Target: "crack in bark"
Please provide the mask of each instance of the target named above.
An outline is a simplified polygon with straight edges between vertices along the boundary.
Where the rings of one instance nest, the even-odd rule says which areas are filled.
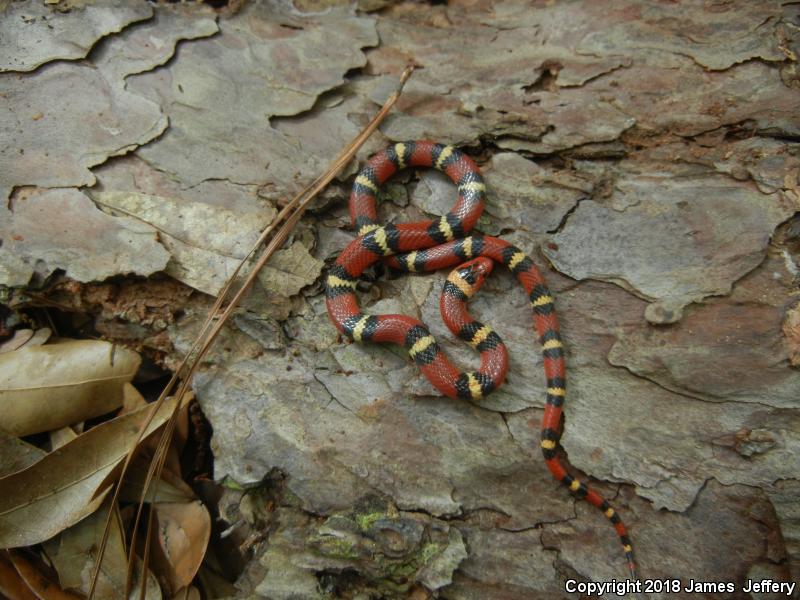
[[[548,234],[555,234],[559,233],[563,230],[567,223],[571,215],[574,214],[578,207],[583,201],[592,199],[592,195],[588,195],[577,198],[573,205],[563,214],[559,223],[554,229],[545,231]]]
[[[782,407],[755,401],[745,401],[726,398],[718,401],[708,399],[701,396],[692,394],[689,390],[683,390],[678,388],[674,389],[646,375],[637,373],[629,366],[612,363],[606,355],[607,362],[614,368],[626,371],[635,377],[653,384],[664,390],[690,400],[694,400],[719,405],[727,403],[743,405],[744,406],[757,406],[769,410],[781,409]]]
[[[365,419],[355,411],[340,401],[336,396],[318,376],[317,378],[316,370],[312,371],[312,376],[325,390],[329,394],[330,400],[325,406],[326,410],[331,403],[336,403],[359,420],[360,422],[365,422]]]

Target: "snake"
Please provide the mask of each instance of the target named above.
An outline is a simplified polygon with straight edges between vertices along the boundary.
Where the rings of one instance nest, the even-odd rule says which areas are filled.
[[[565,350],[559,331],[553,297],[531,257],[508,241],[472,231],[483,211],[486,197],[486,186],[477,164],[467,155],[453,146],[429,141],[410,141],[394,144],[371,157],[357,175],[349,199],[350,218],[358,236],[344,248],[329,269],[325,282],[326,305],[330,319],[341,334],[356,342],[392,343],[404,346],[410,357],[434,387],[447,397],[479,401],[501,385],[508,371],[508,354],[500,336],[489,327],[472,318],[465,304],[480,287],[495,263],[501,263],[515,276],[529,298],[535,328],[541,345],[546,386],[545,405],[541,425],[541,450],[549,472],[575,496],[598,508],[613,525],[622,544],[629,571],[634,580],[638,579],[630,537],[618,513],[602,496],[568,473],[560,457],[561,422],[566,391]],[[424,323],[410,316],[398,314],[369,315],[360,309],[356,292],[358,282],[366,269],[379,261],[391,268],[409,272],[429,272],[459,265],[447,278],[441,298],[440,307],[444,322],[453,333],[480,353],[481,364],[478,370],[462,372],[451,363]],[[377,215],[378,194],[382,185],[398,171],[412,167],[433,168],[442,172],[458,187],[457,201],[448,213],[438,218],[411,223],[380,224]]]

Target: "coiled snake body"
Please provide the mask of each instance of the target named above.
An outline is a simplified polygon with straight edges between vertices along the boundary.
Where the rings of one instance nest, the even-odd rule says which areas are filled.
[[[494,262],[502,263],[515,275],[529,297],[535,326],[542,348],[547,391],[545,408],[541,426],[541,448],[549,471],[576,496],[599,508],[614,526],[621,540],[631,575],[636,579],[631,543],[624,525],[615,510],[601,496],[567,473],[557,453],[560,435],[559,431],[566,386],[564,352],[552,297],[533,261],[523,251],[502,239],[470,233],[484,208],[485,186],[477,165],[468,157],[453,147],[427,141],[397,143],[372,157],[356,178],[350,198],[350,216],[359,236],[346,247],[332,266],[326,280],[326,301],[330,318],[341,333],[356,341],[390,342],[403,345],[424,374],[439,391],[452,398],[480,399],[502,384],[507,371],[507,353],[498,335],[488,327],[472,319],[466,311],[465,302],[478,288]],[[366,315],[360,310],[355,292],[358,278],[369,266],[382,259],[391,267],[414,272],[435,270],[467,262],[451,274],[444,288],[441,307],[445,322],[455,334],[481,352],[481,367],[475,372],[461,372],[451,364],[423,323],[406,315]],[[446,215],[429,221],[383,225],[378,224],[376,208],[378,188],[396,172],[407,167],[432,167],[444,172],[458,187],[458,201]]]

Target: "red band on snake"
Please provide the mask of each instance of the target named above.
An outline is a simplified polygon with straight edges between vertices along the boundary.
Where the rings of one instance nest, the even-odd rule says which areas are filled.
[[[465,302],[480,286],[493,261],[505,265],[516,277],[528,296],[532,307],[534,324],[542,347],[546,386],[545,407],[541,427],[541,446],[546,464],[552,475],[575,495],[598,507],[613,524],[622,543],[631,575],[636,578],[631,542],[618,514],[601,496],[567,473],[558,455],[561,419],[566,387],[564,349],[555,312],[553,298],[534,263],[523,251],[502,239],[470,233],[484,209],[485,185],[477,165],[467,156],[453,147],[427,141],[397,143],[372,157],[356,178],[350,198],[350,216],[359,236],[345,248],[329,271],[326,281],[326,301],[330,318],[341,333],[356,341],[402,344],[428,379],[440,392],[452,398],[481,399],[502,384],[507,371],[507,352],[499,337],[488,327],[474,320],[466,310]],[[481,352],[481,368],[473,372],[461,372],[448,360],[425,325],[412,317],[397,314],[367,315],[360,310],[355,290],[358,279],[367,267],[382,260],[392,267],[413,272],[431,271],[467,262],[451,274],[443,292],[441,308],[445,322],[454,333]],[[445,173],[458,187],[458,201],[447,214],[437,219],[412,223],[380,225],[377,219],[377,194],[380,186],[396,172],[407,167],[435,168]]]

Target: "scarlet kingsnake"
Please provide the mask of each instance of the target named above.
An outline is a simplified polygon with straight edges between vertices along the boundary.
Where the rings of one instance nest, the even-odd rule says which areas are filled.
[[[484,208],[485,186],[477,165],[468,157],[453,147],[427,141],[397,143],[372,157],[356,178],[350,198],[350,216],[359,236],[344,249],[329,271],[326,282],[326,301],[330,318],[341,333],[357,341],[389,342],[403,345],[428,379],[442,393],[452,398],[480,399],[503,383],[507,370],[507,354],[500,338],[488,327],[472,319],[466,311],[465,302],[480,286],[493,261],[506,265],[529,295],[534,315],[534,323],[542,346],[544,369],[547,381],[546,402],[541,428],[541,446],[546,464],[552,474],[576,496],[599,508],[615,527],[623,546],[631,576],[637,579],[631,544],[624,525],[615,510],[601,496],[567,473],[557,454],[560,436],[559,430],[566,387],[564,353],[552,297],[533,261],[520,249],[501,239],[475,234],[464,237],[473,229]],[[461,373],[451,364],[423,323],[406,315],[366,315],[360,310],[355,292],[357,280],[369,266],[382,260],[393,268],[415,272],[436,270],[469,261],[451,274],[443,292],[441,308],[445,322],[452,331],[481,352],[481,367],[477,372]],[[458,187],[458,201],[446,215],[430,221],[383,225],[378,225],[376,208],[378,188],[395,173],[405,167],[432,167],[444,172]]]

